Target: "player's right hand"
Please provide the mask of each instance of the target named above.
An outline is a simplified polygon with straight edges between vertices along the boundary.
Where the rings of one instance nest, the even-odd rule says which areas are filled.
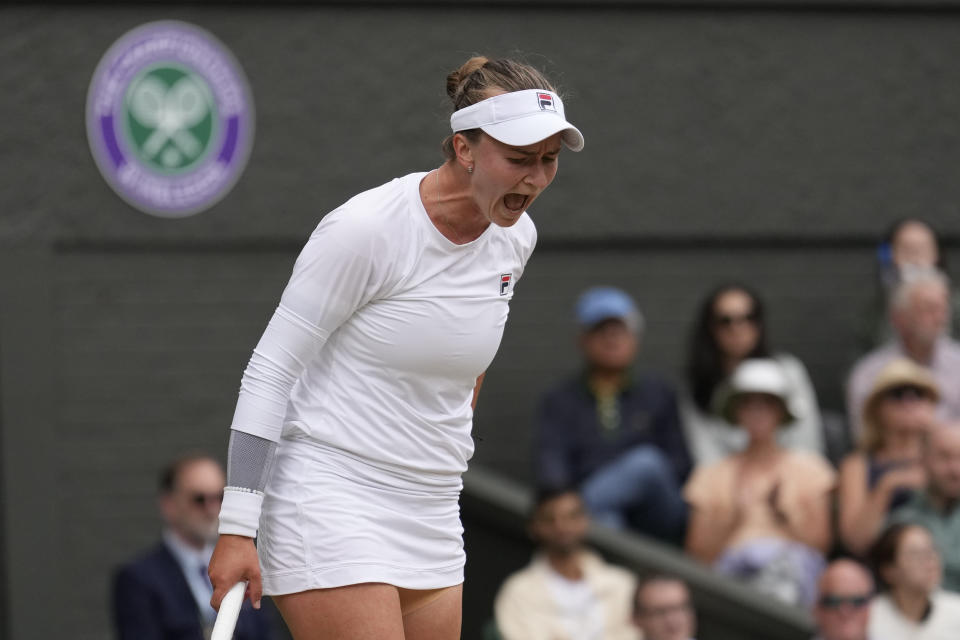
[[[260,608],[262,593],[262,583],[258,558],[254,540],[250,537],[226,534],[219,535],[208,569],[210,579],[214,589],[211,599],[211,606],[218,611],[225,595],[237,582],[248,581],[246,596],[256,610]]]

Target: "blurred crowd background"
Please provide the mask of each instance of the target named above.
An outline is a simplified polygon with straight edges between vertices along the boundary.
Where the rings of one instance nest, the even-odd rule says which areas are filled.
[[[960,405],[953,325],[960,225],[957,217],[960,85],[956,81],[960,3],[829,1],[811,7],[771,1],[638,2],[232,3],[12,3],[0,9],[0,306],[1,638],[112,638],[111,588],[117,568],[160,539],[157,476],[184,451],[206,451],[223,461],[240,374],[309,233],[324,214],[361,189],[441,163],[440,142],[449,130],[443,78],[471,54],[521,56],[558,81],[569,117],[587,137],[585,152],[561,156],[559,178],[530,212],[539,230],[539,245],[518,285],[502,346],[484,384],[476,416],[476,463],[530,490],[578,488],[591,507],[588,482],[597,470],[646,444],[624,472],[673,482],[658,493],[661,530],[644,531],[633,514],[589,507],[598,524],[651,535],[684,554],[807,611],[821,603],[817,581],[824,562],[842,554],[867,562],[888,522],[922,520],[921,501],[950,484],[950,465],[938,476],[934,453],[951,447],[949,429]],[[161,18],[183,20],[208,30],[230,49],[248,78],[257,116],[249,165],[228,195],[209,209],[179,220],[150,216],[126,204],[106,185],[91,156],[84,123],[88,87],[100,57],[129,29]],[[628,376],[590,385],[582,375],[590,338],[634,341]],[[879,562],[892,566],[902,537],[952,568],[936,537],[898,532]],[[568,419],[585,406],[597,423],[558,437],[547,419],[551,405]],[[667,414],[667,436],[610,443],[619,429],[651,430],[655,411]],[[775,435],[751,465],[732,465],[765,430]],[[582,294],[599,285],[607,314],[591,317]],[[646,385],[650,397],[626,407],[619,393],[626,384]],[[699,514],[730,518],[725,535],[698,527]],[[753,545],[745,555],[725,553],[776,533],[790,545]],[[920,594],[935,573],[932,563],[913,591]],[[636,407],[644,417],[628,424],[621,419]],[[493,618],[493,592],[482,594]],[[801,471],[783,473],[783,459]]]

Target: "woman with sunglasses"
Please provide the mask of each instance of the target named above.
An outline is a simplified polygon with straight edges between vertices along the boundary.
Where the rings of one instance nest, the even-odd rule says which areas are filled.
[[[536,243],[536,229],[526,211],[555,178],[562,145],[579,152],[584,138],[565,118],[562,100],[540,71],[516,61],[474,57],[447,77],[446,87],[453,106],[450,135],[442,145],[445,161],[433,171],[412,173],[358,195],[322,219],[300,255],[279,304],[246,368],[231,429],[228,478],[220,520],[220,537],[210,565],[215,607],[236,581],[249,580],[249,597],[257,604],[262,593],[272,596],[296,640],[403,640],[460,638],[464,554],[459,507],[461,476],[473,451],[472,417],[483,374],[498,349],[515,286]],[[384,145],[396,137],[384,121]]]
[[[882,369],[876,378],[864,406],[863,429],[858,450],[846,457],[841,464],[838,497],[840,538],[847,549],[856,554],[864,554],[879,534],[889,512],[909,500],[911,491],[924,488],[927,477],[921,463],[923,441],[932,425],[939,391],[936,381],[924,368],[905,358],[892,361]]]
[[[745,433],[730,424],[719,415],[716,404],[724,391],[724,384],[740,363],[749,358],[773,358],[780,366],[787,381],[788,406],[795,420],[790,429],[780,430],[777,436],[780,444],[788,448],[822,452],[824,448],[821,420],[815,392],[806,369],[798,358],[783,352],[772,353],[767,345],[764,306],[760,298],[748,287],[738,284],[725,284],[713,290],[701,304],[690,341],[686,371],[686,387],[680,395],[681,416],[688,446],[696,464],[708,463],[744,449],[748,442]]]
[[[880,537],[871,552],[872,565],[882,588],[871,604],[868,627],[871,638],[887,638],[899,640],[956,640],[960,635],[960,594],[940,590],[942,563],[930,532],[922,525],[898,523],[890,526]]]

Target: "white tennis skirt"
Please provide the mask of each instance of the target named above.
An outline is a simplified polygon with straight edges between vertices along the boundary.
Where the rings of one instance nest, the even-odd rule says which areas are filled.
[[[276,595],[369,582],[385,583],[408,589],[434,589],[462,583],[465,560],[458,498],[462,484],[459,476],[439,476],[398,469],[386,470],[351,454],[304,437],[281,440],[265,493],[257,542],[265,595]]]

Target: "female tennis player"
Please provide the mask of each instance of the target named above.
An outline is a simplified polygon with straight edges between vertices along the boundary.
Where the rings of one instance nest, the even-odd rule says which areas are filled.
[[[555,177],[562,144],[578,152],[583,146],[583,135],[565,119],[563,101],[539,71],[517,61],[474,57],[447,77],[447,92],[453,103],[452,134],[442,143],[446,161],[434,171],[410,174],[358,195],[322,219],[300,255],[280,302],[245,370],[230,435],[227,488],[220,517],[220,538],[210,564],[214,608],[236,581],[249,580],[248,596],[257,607],[262,593],[272,596],[296,640],[355,639],[452,640],[460,636],[464,555],[458,503],[462,474],[472,453],[472,415],[483,374],[498,349],[514,288],[536,243],[536,230],[526,211]]]

